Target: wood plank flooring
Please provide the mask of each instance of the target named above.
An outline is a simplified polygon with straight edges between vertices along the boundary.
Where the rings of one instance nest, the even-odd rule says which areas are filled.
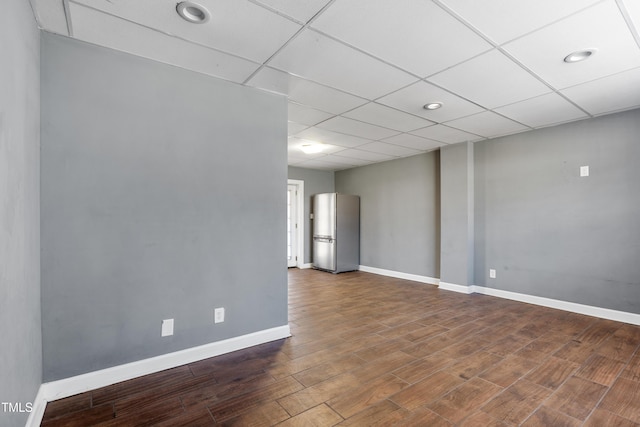
[[[459,294],[441,290],[434,286],[360,272],[335,275],[313,270],[290,269],[289,274],[289,319],[293,337],[167,370],[47,404],[42,426],[199,426],[222,425],[257,426],[515,426],[640,426],[640,327],[491,297]]]

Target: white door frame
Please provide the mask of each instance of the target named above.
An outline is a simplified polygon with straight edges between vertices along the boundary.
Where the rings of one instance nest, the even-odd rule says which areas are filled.
[[[304,247],[305,249],[304,232],[304,181],[300,180],[288,179],[288,185],[295,185],[297,188],[297,196],[296,200],[297,206],[296,219],[298,226],[296,232],[297,247],[296,248],[296,265],[297,268],[304,268]]]

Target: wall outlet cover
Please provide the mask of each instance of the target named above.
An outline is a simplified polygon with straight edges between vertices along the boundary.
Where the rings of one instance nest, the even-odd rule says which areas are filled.
[[[590,172],[589,171],[589,166],[581,166],[580,169],[580,177],[588,177]]]
[[[162,321],[161,336],[163,337],[168,336],[172,336],[174,333],[174,319],[164,319]]]
[[[489,272],[489,277],[492,278],[496,278],[496,270],[494,269],[490,269]]]
[[[225,316],[225,309],[223,308],[215,308],[214,311],[214,323],[220,323],[224,322]]]

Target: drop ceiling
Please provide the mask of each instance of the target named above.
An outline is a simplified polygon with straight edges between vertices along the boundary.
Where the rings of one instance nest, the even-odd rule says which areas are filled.
[[[338,170],[419,154],[450,144],[487,139],[640,107],[640,2],[636,0],[268,0],[194,0],[212,13],[207,24],[189,24],[176,13],[177,0],[31,0],[40,27],[47,31],[137,55],[259,89],[286,95],[289,101],[289,165],[307,168]],[[564,63],[564,56],[583,49],[596,49],[596,53],[585,62]],[[324,152],[306,155],[299,147],[311,143],[323,143]],[[443,108],[425,111],[423,104],[442,101]]]

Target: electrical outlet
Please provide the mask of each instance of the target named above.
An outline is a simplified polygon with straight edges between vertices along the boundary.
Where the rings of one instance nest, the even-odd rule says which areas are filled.
[[[489,272],[489,277],[492,278],[496,278],[496,270],[494,269],[490,269]]]
[[[215,308],[214,311],[214,323],[220,323],[224,322],[225,316],[225,310],[222,306],[221,308]]]
[[[166,320],[162,320],[161,335],[163,337],[168,336],[172,336],[174,333],[174,319],[164,319]]]

